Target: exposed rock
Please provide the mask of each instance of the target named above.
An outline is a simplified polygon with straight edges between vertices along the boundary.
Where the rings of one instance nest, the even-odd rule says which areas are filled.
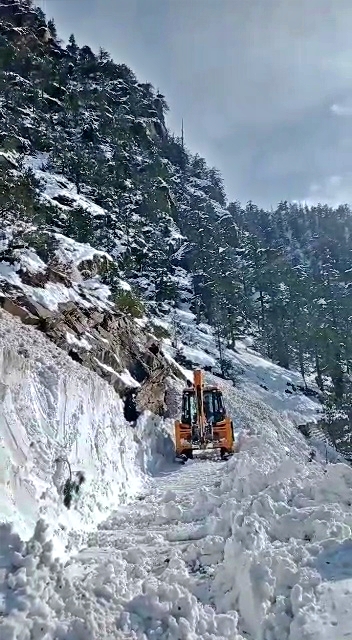
[[[24,153],[28,150],[29,144],[27,140],[22,139],[17,136],[11,135],[6,131],[0,133],[0,142],[3,147],[3,150],[8,150],[15,151],[19,153]]]
[[[64,273],[63,272],[53,268],[51,266],[48,266],[48,274],[49,278],[52,282],[64,284],[65,286],[70,287],[71,285],[71,281],[69,277]]]
[[[33,271],[21,269],[16,271],[16,275],[25,286],[21,287],[11,281],[1,280],[3,308],[24,323],[34,325],[74,360],[94,371],[111,385],[119,395],[125,395],[131,388],[135,388],[138,411],[148,410],[159,415],[173,415],[175,400],[168,396],[168,380],[183,377],[177,367],[172,368],[162,352],[161,343],[143,331],[133,319],[111,306],[111,311],[97,299],[94,307],[94,292],[89,292],[89,307],[84,306],[84,281],[76,289],[77,301],[70,300],[58,304],[57,312],[48,309],[41,304],[34,299],[31,287],[44,288],[46,283],[63,284],[72,291],[74,276],[70,259],[70,245],[63,240],[61,259],[68,255],[68,262],[60,262],[60,252],[56,255],[59,240],[48,232],[35,231],[25,235],[28,243],[20,247],[16,243],[8,249],[8,263],[26,264],[20,250],[28,251],[32,238],[34,242],[31,251],[40,257],[46,268],[39,263],[39,270],[34,267]],[[108,260],[104,255],[97,253],[97,259],[86,260],[83,265],[91,271],[96,267],[107,266]],[[58,287],[57,291],[61,296],[62,288]],[[81,251],[76,245],[73,251]]]
[[[168,377],[166,380],[165,390],[164,401],[166,407],[164,415],[165,418],[170,418],[174,419],[178,418],[181,413],[181,404],[182,390],[184,385],[183,381],[179,380],[178,383],[172,378]]]
[[[41,272],[31,273],[25,270],[21,269],[18,272],[20,276],[23,283],[35,287],[44,288],[46,283],[50,280],[50,276],[48,272]]]
[[[36,34],[39,40],[46,44],[52,39],[52,37],[48,28],[43,26],[44,27],[40,27],[36,30]]]
[[[61,193],[58,194],[53,196],[52,199],[56,201],[60,204],[67,207],[74,207],[76,203],[75,199],[65,194],[59,194]]]
[[[37,302],[24,297],[20,298],[19,296],[19,300],[23,306],[25,306],[28,311],[33,315],[41,319],[47,319],[53,317],[53,313],[41,305]]]
[[[7,154],[3,152],[0,152],[0,166],[1,166],[7,169],[17,169],[18,167],[17,163]]]
[[[173,371],[159,348],[153,353],[155,345],[148,342],[145,336],[130,318],[108,312],[104,313],[95,310],[81,309],[76,303],[70,302],[60,304],[60,310],[54,313],[46,309],[36,302],[27,298],[22,294],[12,293],[14,299],[4,296],[2,305],[5,310],[20,319],[23,323],[36,325],[59,347],[67,352],[70,357],[95,372],[112,386],[118,394],[124,395],[132,385],[120,373],[126,369],[136,381],[136,387],[141,384],[137,394],[137,407],[140,412],[147,409],[159,415],[170,415],[174,413],[174,399],[167,398],[168,383],[167,379],[178,376],[179,371]]]
[[[58,304],[58,308],[60,312],[64,313],[66,311],[71,311],[77,308],[75,303],[71,301],[66,301],[68,302],[63,302]]]
[[[21,319],[23,324],[32,325],[40,325],[40,319],[39,319],[31,314],[30,315],[29,313],[22,318]]]
[[[89,315],[88,320],[88,326],[91,327],[95,327],[103,322],[104,318],[104,314],[101,313],[97,311],[93,310]]]
[[[19,317],[24,324],[30,324],[35,325],[39,323],[39,319],[35,316],[28,312],[26,308],[22,307],[15,303],[10,299],[5,297],[2,301],[2,305],[3,309],[9,313],[14,316]]]
[[[167,377],[167,372],[161,369],[152,374],[143,384],[137,395],[137,400],[136,402],[137,410],[141,412],[145,410],[149,410],[157,415],[164,416],[167,409],[165,401],[165,396],[167,385],[166,381]]]

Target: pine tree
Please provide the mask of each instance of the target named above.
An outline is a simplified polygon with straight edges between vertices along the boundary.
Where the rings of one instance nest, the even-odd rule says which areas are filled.
[[[51,18],[50,20],[49,18],[48,24],[47,26],[50,33],[50,34],[54,40],[57,40],[57,31],[55,23],[53,18]]]

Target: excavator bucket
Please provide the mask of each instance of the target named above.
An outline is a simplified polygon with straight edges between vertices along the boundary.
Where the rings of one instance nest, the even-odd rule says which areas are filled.
[[[183,390],[181,419],[175,422],[175,436],[176,458],[182,462],[193,458],[195,452],[200,453],[218,452],[223,460],[234,452],[234,441],[233,424],[225,409],[221,390],[215,386],[205,386],[202,370],[195,370],[193,384]]]

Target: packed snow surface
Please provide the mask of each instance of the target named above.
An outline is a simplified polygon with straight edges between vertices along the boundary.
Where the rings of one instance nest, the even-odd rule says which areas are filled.
[[[217,639],[336,640],[352,637],[349,609],[352,585],[350,492],[352,487],[352,471],[345,465],[329,465],[326,470],[320,462],[307,464],[307,446],[289,424],[270,425],[270,414],[264,406],[253,406],[253,421],[261,417],[262,427],[258,432],[242,436],[240,452],[228,463],[203,460],[191,462],[184,467],[169,467],[145,484],[138,500],[117,510],[90,535],[87,546],[71,557],[65,565],[53,560],[50,543],[46,539],[42,524],[38,525],[33,539],[25,546],[5,525],[0,531],[0,541],[4,572],[1,636],[4,640],[21,638],[120,639],[213,640]]]
[[[349,608],[352,591],[351,503],[352,469],[344,463],[326,464],[324,451],[318,451],[316,461],[309,462],[309,446],[294,425],[315,419],[318,403],[301,393],[286,393],[287,383],[300,384],[299,374],[286,372],[254,352],[245,340],[227,354],[238,376],[238,383],[217,379],[234,422],[239,451],[227,462],[198,459],[181,467],[170,462],[174,448],[166,430],[171,426],[146,413],[134,429],[124,421],[121,403],[111,388],[93,373],[81,368],[31,327],[24,327],[3,314],[0,323],[2,354],[0,382],[1,399],[0,508],[3,524],[0,528],[0,640],[340,640],[352,638]],[[181,348],[191,367],[205,354],[216,362],[215,344],[209,327],[195,327],[192,316],[184,311]],[[68,469],[54,461],[66,456],[74,471],[82,471],[87,479],[71,510],[65,510],[59,491]],[[173,346],[165,344],[169,360],[174,356]]]

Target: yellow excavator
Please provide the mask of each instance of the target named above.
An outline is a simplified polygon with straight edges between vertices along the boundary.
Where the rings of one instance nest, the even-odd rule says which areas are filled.
[[[188,382],[189,386],[183,390],[182,401],[182,411],[181,420],[175,421],[175,434],[176,460],[184,463],[189,459],[193,459],[195,451],[202,452],[219,451],[221,459],[227,459],[234,451],[234,439],[233,424],[225,409],[222,391],[216,386],[205,386],[202,370],[194,370],[194,383]]]

